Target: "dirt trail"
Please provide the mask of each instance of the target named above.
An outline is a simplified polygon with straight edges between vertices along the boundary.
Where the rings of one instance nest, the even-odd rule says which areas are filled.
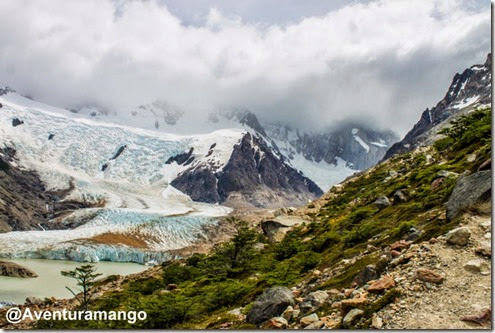
[[[424,267],[440,273],[445,277],[445,281],[440,285],[424,284],[419,291],[406,287],[406,295],[402,297],[398,303],[389,305],[377,313],[384,321],[386,329],[399,329],[403,328],[414,329],[473,329],[490,328],[490,323],[481,325],[460,320],[461,317],[468,315],[477,315],[487,308],[491,309],[491,262],[490,258],[480,256],[474,252],[483,240],[491,242],[491,215],[478,215],[464,214],[462,226],[470,228],[471,235],[468,245],[463,247],[448,245],[441,236],[435,244],[425,243],[425,255],[416,261],[412,261],[409,267],[402,266],[392,273],[395,277],[404,276],[409,280],[418,267]],[[481,272],[474,273],[466,270],[464,266],[468,261],[478,259],[483,262]]]

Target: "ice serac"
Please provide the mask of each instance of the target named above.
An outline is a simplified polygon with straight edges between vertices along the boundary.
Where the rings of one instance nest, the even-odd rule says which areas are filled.
[[[453,119],[483,105],[490,105],[492,96],[491,91],[492,56],[489,53],[484,64],[474,65],[462,72],[462,74],[456,73],[450,86],[445,96],[435,107],[426,109],[422,114],[420,119],[401,141],[394,144],[385,154],[384,159],[387,159],[396,154],[409,151],[419,146],[427,144],[431,144],[439,130]]]
[[[222,170],[217,171],[204,165],[186,170],[170,183],[176,188],[187,194],[194,200],[206,202],[225,202],[231,205],[237,206],[243,203],[248,203],[257,207],[273,207],[302,204],[321,195],[322,191],[312,180],[300,174],[297,170],[285,163],[283,159],[276,155],[260,135],[250,133],[246,133],[240,142],[235,145],[230,158]]]

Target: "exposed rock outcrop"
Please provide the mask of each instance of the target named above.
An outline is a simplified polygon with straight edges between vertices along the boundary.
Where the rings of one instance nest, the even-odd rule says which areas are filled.
[[[248,323],[258,325],[271,318],[280,316],[288,306],[292,306],[295,304],[293,298],[292,293],[287,287],[274,287],[267,290],[261,295],[256,300],[246,319]]]
[[[445,96],[436,106],[431,109],[426,109],[422,114],[420,119],[401,141],[394,144],[386,153],[384,159],[387,159],[396,154],[406,152],[412,150],[420,145],[431,143],[437,132],[454,117],[465,113],[479,105],[487,105],[491,104],[491,77],[492,67],[491,54],[488,54],[487,58],[484,64],[471,66],[461,74],[457,73],[454,77],[452,82]]]
[[[34,272],[31,270],[16,263],[7,261],[0,261],[0,276],[16,277],[29,278],[37,277],[38,275]]]
[[[322,191],[314,182],[302,175],[274,154],[263,139],[255,135],[247,133],[238,145],[236,145],[228,162],[221,171],[207,165],[196,166],[183,172],[171,182],[171,185],[189,195],[193,200],[210,203],[224,203],[228,201],[246,202],[257,207],[266,207],[287,206],[295,204],[302,204],[321,195]],[[191,155],[188,159],[194,158]],[[181,157],[181,161],[185,159]]]
[[[491,197],[491,170],[487,170],[483,171],[480,171],[471,175],[460,177],[446,205],[447,213],[447,219],[451,220],[454,218],[465,209],[479,201],[485,200]]]

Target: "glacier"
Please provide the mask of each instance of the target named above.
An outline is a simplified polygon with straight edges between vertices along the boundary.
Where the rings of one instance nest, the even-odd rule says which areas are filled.
[[[226,129],[204,134],[184,136],[90,120],[69,112],[27,99],[15,93],[0,95],[0,142],[4,145],[15,149],[19,167],[37,171],[48,190],[72,189],[64,200],[73,200],[104,203],[104,207],[79,209],[62,219],[77,221],[78,228],[68,230],[46,230],[17,231],[0,234],[0,257],[63,259],[94,262],[102,260],[144,263],[152,261],[161,262],[174,258],[170,251],[184,248],[209,237],[206,230],[232,211],[228,207],[194,202],[186,195],[172,187],[169,182],[181,172],[183,167],[174,162],[169,164],[164,163],[171,157],[194,148],[195,159],[189,167],[206,163],[220,169],[228,162],[233,146],[241,140],[246,131],[242,129]],[[137,237],[147,245],[143,249],[117,243],[107,244],[95,241],[94,237],[107,234]],[[15,118],[22,119],[23,124],[15,127],[11,123]]]

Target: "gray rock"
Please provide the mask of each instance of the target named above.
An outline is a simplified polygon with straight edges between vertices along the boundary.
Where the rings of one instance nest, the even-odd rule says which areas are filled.
[[[376,329],[381,329],[383,325],[383,321],[381,317],[375,315],[372,319],[372,327]]]
[[[266,220],[268,221],[262,221],[261,223],[261,227],[264,233],[268,238],[268,240],[272,243],[281,241],[284,237],[286,232],[288,231],[289,227],[279,222],[271,220]]]
[[[466,208],[475,203],[487,199],[491,197],[491,170],[485,170],[467,176],[463,176],[459,178],[455,187],[446,205],[446,215],[448,220],[452,220]]]
[[[247,316],[246,321],[251,324],[258,325],[271,318],[280,316],[289,305],[294,306],[295,305],[292,293],[288,288],[276,286],[266,290],[266,291],[257,298],[253,306]]]
[[[367,283],[369,281],[377,279],[380,275],[379,276],[379,272],[377,272],[376,266],[372,264],[369,264],[371,265],[367,265],[364,269],[363,268],[354,279],[355,282],[359,285],[363,285]]]
[[[300,310],[304,313],[310,312],[311,311],[315,308],[311,302],[307,301],[306,301],[299,304]]]
[[[405,240],[408,241],[413,241],[419,238],[421,235],[422,234],[421,231],[417,230],[416,228],[412,227],[410,230],[408,235],[406,235]]]
[[[483,267],[484,266],[482,261],[479,259],[470,260],[470,261],[464,265],[464,269],[470,272],[475,273],[480,273]]]
[[[319,320],[319,318],[317,314],[315,313],[313,313],[309,315],[301,318],[300,320],[300,324],[304,326],[310,325],[311,324]]]
[[[351,327],[352,324],[364,314],[364,311],[356,308],[351,310],[346,314],[346,315],[343,320],[343,326],[347,328]]]
[[[309,326],[304,327],[304,329],[319,329],[325,324],[324,322],[319,320],[320,321],[317,321],[313,323],[308,325]]]
[[[491,257],[491,242],[487,241],[482,241],[475,251],[476,253],[484,256]]]
[[[398,172],[394,170],[390,170],[389,173],[389,177],[392,177],[393,178],[398,176]]]
[[[25,304],[28,305],[40,305],[44,303],[40,298],[34,297],[27,297],[25,300]]]
[[[379,196],[374,203],[375,206],[380,209],[380,210],[388,207],[391,205],[389,199],[385,196]]]
[[[405,194],[402,190],[398,190],[394,193],[393,198],[393,203],[396,204],[407,202],[407,198]]]
[[[288,321],[290,321],[292,319],[294,312],[294,310],[292,306],[288,306],[284,311],[281,316],[287,320]]]
[[[305,299],[305,301],[309,301],[312,305],[317,307],[325,303],[329,297],[328,293],[326,291],[318,290],[319,291],[311,292]]]
[[[451,245],[456,245],[463,246],[467,245],[468,242],[471,235],[471,234],[470,230],[466,227],[461,227],[452,230],[446,234],[446,242]]]

